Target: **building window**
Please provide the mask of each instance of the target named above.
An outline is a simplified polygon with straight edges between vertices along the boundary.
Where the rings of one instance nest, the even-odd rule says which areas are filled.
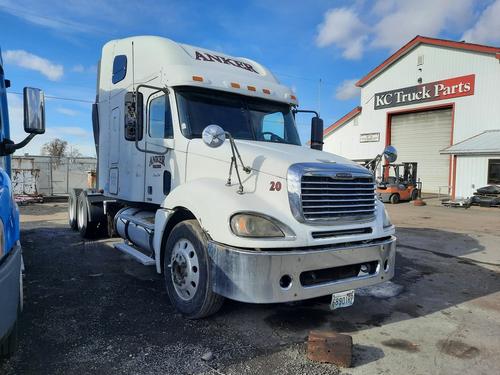
[[[493,184],[500,185],[500,159],[489,159],[488,164],[488,184]]]
[[[170,105],[168,98],[164,95],[152,99],[150,103],[149,118],[149,134],[151,138],[173,138],[173,128],[171,112]]]
[[[113,65],[112,83],[115,84],[121,81],[125,78],[127,69],[127,59],[126,55],[118,55],[114,58]]]

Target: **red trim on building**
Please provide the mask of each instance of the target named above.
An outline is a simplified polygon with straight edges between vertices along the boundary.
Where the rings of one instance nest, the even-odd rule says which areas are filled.
[[[394,63],[414,48],[421,44],[425,44],[451,48],[470,51],[484,53],[494,54],[498,60],[500,57],[500,47],[495,47],[482,45],[434,38],[432,38],[421,36],[417,36],[406,44],[392,55],[362,78],[356,83],[356,86],[361,87],[382,72],[386,68]]]
[[[451,199],[453,200],[455,199],[456,189],[456,173],[457,161],[457,157],[455,154],[453,157],[453,177],[451,187]],[[450,156],[451,158],[451,155]]]
[[[334,123],[324,130],[323,134],[323,138],[327,136],[337,128],[341,126],[351,119],[357,115],[362,112],[362,107],[358,106],[359,107],[356,107],[348,113]]]
[[[386,140],[386,146],[391,144],[391,136],[392,116],[395,115],[405,114],[409,113],[422,112],[441,109],[450,108],[452,111],[451,115],[451,119],[450,146],[453,144],[455,111],[455,104],[453,101],[452,103],[448,103],[430,106],[420,107],[410,109],[406,109],[389,112],[387,112],[386,123],[386,132],[385,136]],[[448,182],[451,187],[453,194],[455,190],[455,168],[453,165],[453,180],[452,177],[452,157],[450,154],[449,165],[449,175]]]

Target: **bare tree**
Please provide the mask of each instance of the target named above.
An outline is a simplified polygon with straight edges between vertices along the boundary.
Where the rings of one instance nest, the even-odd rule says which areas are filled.
[[[58,138],[56,138],[46,143],[42,146],[41,151],[42,155],[45,155],[53,157],[59,159],[64,156],[65,156],[67,150],[68,142]]]
[[[68,158],[75,158],[82,157],[82,155],[79,150],[79,149],[73,146],[69,146],[69,150],[66,151],[65,154]]]

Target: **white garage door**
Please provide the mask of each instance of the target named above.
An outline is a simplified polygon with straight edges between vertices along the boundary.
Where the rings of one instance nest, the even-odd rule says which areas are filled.
[[[398,154],[398,158],[397,163],[406,162],[418,162],[417,176],[422,181],[423,187],[423,192],[430,193],[438,193],[439,186],[447,186],[449,175],[449,155],[440,155],[439,151],[449,146],[450,142],[452,119],[452,114],[451,109],[438,110],[397,115],[392,116],[391,129],[391,144],[396,147]]]

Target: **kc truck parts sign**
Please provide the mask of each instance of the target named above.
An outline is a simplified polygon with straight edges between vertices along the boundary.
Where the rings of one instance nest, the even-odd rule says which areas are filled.
[[[374,97],[374,110],[407,105],[431,101],[440,100],[472,95],[474,94],[475,76],[475,74],[463,76],[404,88],[392,90],[384,92],[376,93]]]

